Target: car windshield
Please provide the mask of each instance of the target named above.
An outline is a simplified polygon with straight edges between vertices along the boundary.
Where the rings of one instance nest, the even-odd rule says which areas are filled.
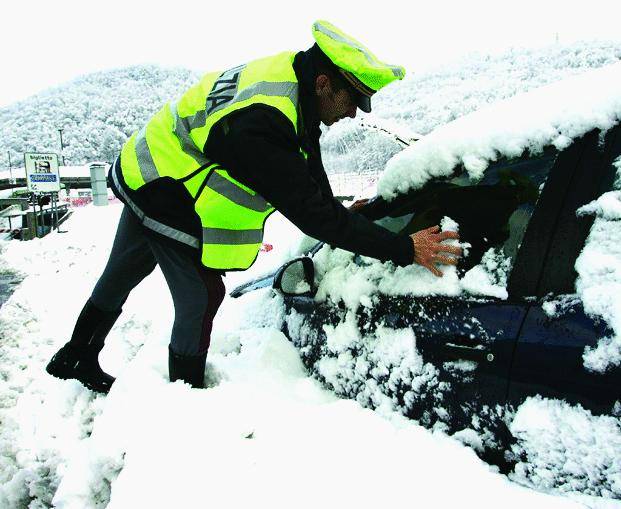
[[[399,197],[390,204],[386,214],[375,222],[396,233],[412,234],[422,229],[439,224],[444,217],[448,217],[458,223],[461,240],[470,244],[468,256],[459,264],[462,269],[467,270],[480,262],[484,254],[491,248],[498,249],[511,264],[515,257],[548,174],[556,159],[555,151],[547,151],[539,155],[499,161],[491,164],[480,181],[473,181],[465,172],[449,180],[431,182],[422,188]]]

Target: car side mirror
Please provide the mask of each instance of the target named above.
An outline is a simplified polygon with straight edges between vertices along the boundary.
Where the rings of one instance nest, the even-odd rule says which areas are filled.
[[[314,265],[312,259],[308,257],[301,257],[290,261],[279,269],[274,278],[273,288],[280,291],[287,296],[313,296],[316,290],[314,284]]]

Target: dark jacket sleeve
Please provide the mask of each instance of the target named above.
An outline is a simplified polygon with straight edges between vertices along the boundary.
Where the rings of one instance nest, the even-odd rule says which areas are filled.
[[[295,132],[291,124],[282,113],[270,107],[251,107],[227,118],[215,125],[205,148],[206,155],[226,168],[232,177],[256,191],[302,231],[306,234],[340,248],[384,261],[391,260],[399,265],[407,265],[413,262],[413,244],[408,236],[395,234],[373,223],[361,215],[349,211],[333,198],[325,172],[321,169],[326,182],[321,182],[321,174],[313,177],[306,160],[300,152]],[[320,171],[315,164],[314,172]]]
[[[318,126],[315,132],[301,141],[302,144],[308,155],[306,159],[307,167],[311,176],[317,183],[323,195],[329,198],[333,198],[334,196],[328,177],[323,166],[319,142],[321,132]]]

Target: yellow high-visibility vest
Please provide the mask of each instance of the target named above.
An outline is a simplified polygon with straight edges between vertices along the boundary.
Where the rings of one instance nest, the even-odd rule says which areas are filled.
[[[203,151],[213,125],[227,115],[254,104],[264,104],[276,108],[290,120],[297,134],[298,81],[293,68],[295,53],[286,52],[257,60],[222,72],[208,73],[198,84],[188,90],[176,104],[167,104],[152,117],[145,127],[131,136],[122,149],[121,162],[123,180],[130,189],[137,190],[158,178],[169,177],[181,181],[195,202],[195,210],[201,221],[203,238],[199,239],[145,216],[133,203],[129,203],[145,225],[161,234],[201,249],[201,261],[206,267],[223,270],[246,269],[254,263],[262,243],[264,222],[274,209],[267,201],[253,190],[232,178],[224,168],[209,160]],[[117,188],[124,192],[117,181]],[[118,178],[113,170],[113,178]]]

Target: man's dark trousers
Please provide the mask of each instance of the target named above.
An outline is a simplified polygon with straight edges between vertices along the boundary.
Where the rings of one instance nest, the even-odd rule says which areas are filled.
[[[163,273],[172,296],[175,310],[175,317],[171,337],[170,349],[177,354],[187,356],[201,355],[208,350],[214,317],[225,295],[225,289],[220,272],[205,268],[197,258],[164,242],[160,242],[146,235],[143,227],[135,216],[125,207],[122,213],[108,262],[91,295],[91,300],[95,306],[104,311],[115,311],[120,309],[131,291],[136,286],[159,265]]]

